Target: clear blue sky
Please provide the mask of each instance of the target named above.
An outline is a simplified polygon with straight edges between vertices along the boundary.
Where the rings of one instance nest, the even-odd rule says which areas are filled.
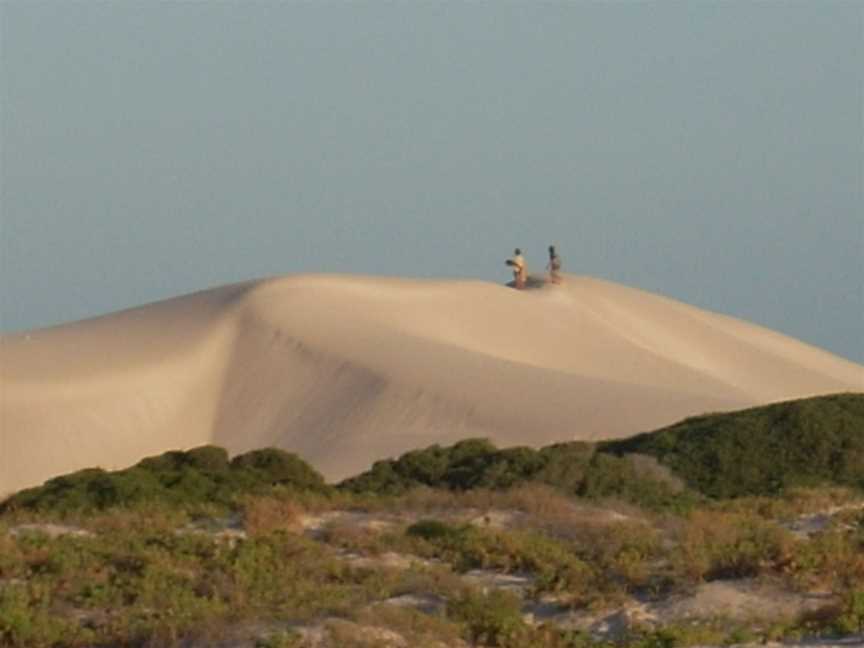
[[[605,277],[768,326],[864,363],[864,2],[647,2],[643,3],[529,2],[197,2],[46,2],[0,1],[0,329],[7,331],[52,325],[217,285],[267,275],[312,271],[508,280],[503,260],[518,244],[540,270],[548,243],[558,243],[567,271]]]

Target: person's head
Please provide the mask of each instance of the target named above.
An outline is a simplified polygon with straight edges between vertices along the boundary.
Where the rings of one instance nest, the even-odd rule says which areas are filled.
[[[514,251],[514,254],[517,255],[521,255],[522,253],[520,248],[516,248]]]
[[[550,245],[548,249],[549,251],[550,256],[555,256],[555,247],[552,245]]]

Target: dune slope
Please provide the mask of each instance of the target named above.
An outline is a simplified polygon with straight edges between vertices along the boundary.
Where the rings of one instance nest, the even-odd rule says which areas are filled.
[[[674,422],[682,417],[825,393],[864,390],[864,368],[778,333],[652,294],[593,278],[568,276],[565,284],[521,292],[486,282],[413,280],[318,275],[277,278],[218,288],[80,322],[0,338],[0,494],[37,484],[55,475],[90,466],[123,467],[146,455],[213,442],[236,452],[272,444],[299,453],[332,480],[365,470],[372,461],[436,442],[447,443],[469,436],[488,436],[500,444],[542,445],[563,440],[623,437]]]

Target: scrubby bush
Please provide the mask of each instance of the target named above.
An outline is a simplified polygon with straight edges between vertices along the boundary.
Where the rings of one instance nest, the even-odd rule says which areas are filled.
[[[696,494],[684,490],[679,482],[669,473],[664,473],[657,469],[647,470],[644,455],[618,457],[614,455],[598,452],[593,455],[584,470],[583,481],[575,488],[575,494],[592,499],[618,498],[652,510],[674,510],[685,511],[694,505],[699,499]]]
[[[271,485],[279,485],[288,486],[301,490],[325,490],[325,482],[322,476],[296,455],[276,448],[266,448],[239,455],[232,460],[230,466],[233,471],[246,471],[250,473],[260,482]]]
[[[42,486],[21,491],[0,504],[0,514],[13,510],[69,512],[97,510],[155,502],[181,507],[215,505],[225,507],[236,507],[239,498],[250,493],[265,495],[277,489],[294,489],[300,491],[323,493],[330,491],[322,476],[295,455],[278,449],[264,449],[237,456],[230,463],[225,449],[214,446],[205,446],[187,451],[172,451],[144,459],[131,468],[110,472],[99,469],[87,469],[49,480]]]
[[[38,596],[31,588],[22,586],[6,587],[0,588],[0,645],[12,648],[48,648],[63,642],[68,645],[82,644],[94,636],[86,628],[82,628],[72,619],[57,618],[45,603],[38,600]]]
[[[386,628],[401,638],[402,642],[393,642],[414,648],[441,648],[464,645],[459,639],[462,629],[459,624],[447,619],[443,614],[433,614],[408,607],[390,605],[385,603],[358,610],[351,614],[353,620],[362,627],[375,629]],[[332,636],[334,646],[350,646],[351,635],[344,637]],[[372,633],[371,641],[366,645],[372,648],[383,648],[380,637]],[[356,626],[347,630],[356,638],[357,632]]]
[[[735,412],[691,418],[670,427],[623,440],[594,444],[579,442],[556,444],[537,451],[523,446],[500,450],[485,439],[469,439],[448,447],[434,446],[409,452],[396,459],[376,462],[370,470],[340,483],[341,490],[382,495],[401,494],[420,486],[458,490],[482,488],[502,489],[533,481],[548,484],[566,493],[592,498],[619,498],[651,509],[687,511],[703,496],[726,498],[763,494],[772,495],[793,488],[834,485],[864,488],[864,395],[842,394],[787,402]]]
[[[72,509],[81,509],[89,507],[94,498],[94,491],[98,491],[98,485],[107,472],[97,468],[90,468],[54,478],[48,481],[42,486],[23,490],[4,501],[0,507],[0,513],[15,509],[44,510],[63,508]]]
[[[844,634],[860,633],[864,632],[864,589],[848,592],[844,598],[840,613],[835,622],[835,627],[839,633]]]
[[[653,457],[644,456],[621,458],[612,454],[598,453],[592,445],[578,442],[559,444],[538,450],[525,447],[516,447],[499,450],[487,440],[470,439],[448,447],[435,446],[406,453],[397,459],[376,462],[370,471],[341,482],[339,488],[350,492],[383,495],[399,495],[420,487],[462,491],[478,489],[506,489],[533,482],[547,484],[565,493],[596,499],[615,497],[654,509],[688,509],[697,498],[666,468],[659,465]]]
[[[683,522],[677,539],[679,548],[675,555],[675,561],[681,575],[692,580],[751,577],[783,567],[790,561],[795,549],[795,542],[791,534],[777,525],[752,515],[701,510],[692,512]]]
[[[859,589],[864,581],[864,532],[860,530],[846,531],[842,529],[829,528],[821,532],[814,534],[807,542],[799,543],[792,558],[784,567],[784,571],[792,580],[799,589],[807,590],[828,588],[843,592],[847,592]]]
[[[304,509],[292,499],[281,497],[258,496],[248,498],[243,501],[241,507],[241,512],[243,527],[248,534],[254,536],[273,532],[278,530],[296,532],[301,528],[301,518]]]
[[[145,458],[138,463],[138,467],[157,473],[162,473],[172,471],[179,471],[185,468],[193,468],[208,472],[215,472],[227,470],[229,466],[228,453],[224,448],[211,445],[205,445],[186,451],[170,451],[157,456]]]
[[[503,489],[525,482],[535,477],[545,464],[545,458],[535,450],[525,447],[516,447],[500,450],[490,449],[454,461],[443,476],[443,482],[448,488],[463,490],[478,488]]]
[[[464,481],[475,477],[468,474],[464,466],[485,457],[492,456],[498,452],[492,443],[484,439],[467,439],[449,447],[442,447],[437,444],[426,448],[408,452],[395,460],[385,460],[376,462],[370,470],[340,483],[342,489],[358,493],[373,493],[381,495],[402,494],[413,488],[424,486],[435,488],[465,488]]]
[[[723,498],[765,494],[772,495],[791,488],[827,485],[844,485],[864,489],[864,394],[840,394],[792,401],[730,413],[691,418],[664,429],[623,440],[603,443],[600,450],[621,455],[637,452],[655,456],[692,487],[709,496]]]
[[[598,601],[616,601],[627,593],[646,588],[663,589],[667,584],[668,576],[666,568],[662,566],[666,561],[669,549],[659,530],[640,520],[620,519],[614,522],[586,521],[569,532],[568,545],[575,556],[594,570],[598,577],[588,594]]]
[[[422,519],[408,527],[406,531],[407,535],[421,538],[430,542],[452,541],[457,540],[460,536],[464,527],[455,527],[439,520],[431,519]]]
[[[531,632],[521,617],[521,603],[517,597],[504,591],[496,590],[486,593],[468,589],[460,595],[447,603],[447,616],[465,625],[465,637],[475,645],[497,646],[504,647],[523,645],[523,636]]]
[[[576,489],[583,482],[585,470],[596,450],[596,445],[592,443],[576,441],[554,444],[539,449],[539,454],[544,458],[544,464],[537,476],[539,480],[570,490]]]
[[[473,569],[493,569],[511,573],[531,573],[534,577],[534,588],[536,592],[566,592],[572,602],[582,601],[588,596],[597,579],[591,568],[577,557],[568,545],[538,532],[513,530],[505,531],[478,528],[471,525],[453,525],[437,520],[424,519],[408,527],[406,534],[421,541],[410,548],[420,555],[441,559],[450,564],[458,571],[467,571]]]

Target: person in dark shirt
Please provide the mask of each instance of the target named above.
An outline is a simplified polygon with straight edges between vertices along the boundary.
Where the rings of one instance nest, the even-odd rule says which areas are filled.
[[[548,249],[549,251],[549,262],[547,265],[547,269],[549,273],[549,281],[552,283],[558,284],[562,282],[561,270],[562,264],[560,256],[557,253],[554,246],[550,245]]]

